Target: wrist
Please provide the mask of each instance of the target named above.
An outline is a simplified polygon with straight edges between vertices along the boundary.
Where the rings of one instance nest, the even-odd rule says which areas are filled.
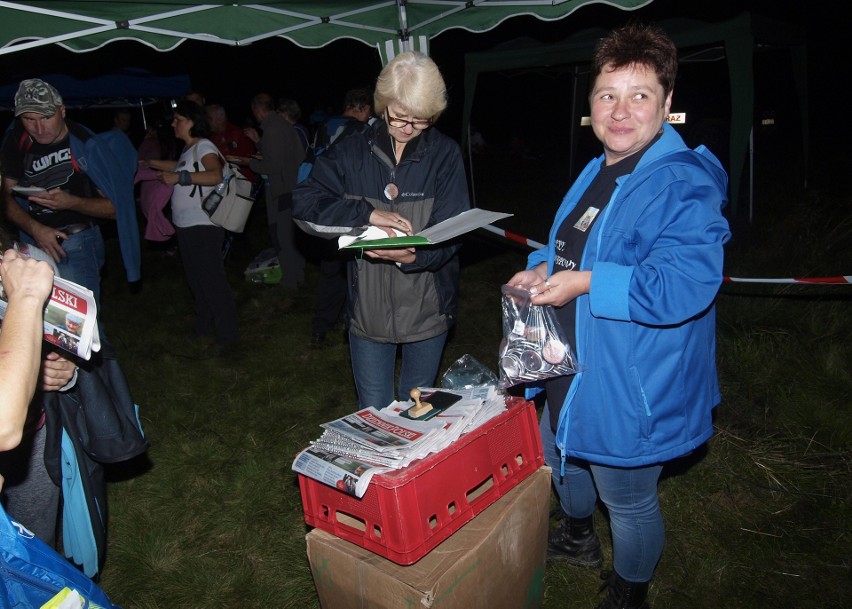
[[[188,186],[192,185],[192,177],[190,173],[186,170],[178,171],[178,184],[181,186]]]

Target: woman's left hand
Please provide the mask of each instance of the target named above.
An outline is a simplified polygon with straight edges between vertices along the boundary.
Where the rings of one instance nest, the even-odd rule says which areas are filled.
[[[364,251],[367,257],[374,259],[388,261],[396,263],[405,264],[413,263],[416,259],[415,248],[394,248],[392,249],[365,249]]]
[[[392,229],[403,232],[407,235],[413,235],[413,228],[409,220],[397,213],[388,211],[373,210],[369,218],[370,224],[384,229],[387,234],[391,237],[396,236]]]

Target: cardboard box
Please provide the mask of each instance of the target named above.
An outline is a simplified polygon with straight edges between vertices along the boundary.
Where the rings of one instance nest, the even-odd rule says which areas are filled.
[[[543,466],[413,565],[402,566],[320,529],[314,529],[307,536],[307,551],[322,609],[406,609],[410,608],[463,609],[487,608],[504,609],[534,609],[542,605],[550,500],[550,468]]]

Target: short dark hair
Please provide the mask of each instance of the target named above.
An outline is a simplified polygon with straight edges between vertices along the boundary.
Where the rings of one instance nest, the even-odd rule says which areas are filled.
[[[275,107],[272,96],[267,93],[259,93],[252,98],[251,103],[252,107],[256,107],[263,110],[268,111],[275,111]]]
[[[360,108],[366,106],[372,106],[372,91],[367,87],[349,89],[344,96],[343,109],[345,110],[349,108]]]
[[[193,125],[189,133],[194,137],[209,137],[211,134],[205,111],[199,104],[189,100],[183,99],[177,101],[174,113],[193,121]]]
[[[277,112],[285,114],[290,117],[291,120],[298,121],[301,117],[301,109],[298,103],[294,99],[286,98],[280,98],[277,103]]]
[[[628,24],[613,31],[598,42],[593,58],[592,67],[593,79],[600,75],[606,66],[610,65],[616,69],[637,65],[653,69],[667,96],[673,90],[678,69],[677,48],[673,41],[661,28],[631,20]]]

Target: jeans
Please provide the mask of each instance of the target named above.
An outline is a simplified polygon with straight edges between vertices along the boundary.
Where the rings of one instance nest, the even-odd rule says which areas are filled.
[[[93,291],[95,301],[100,311],[100,290],[101,270],[105,261],[105,247],[100,228],[96,226],[71,235],[67,240],[62,241],[61,246],[66,254],[57,265],[58,273],[61,278],[81,285]],[[36,245],[30,237],[22,233],[25,242]]]
[[[360,407],[365,408],[371,406],[380,410],[394,401],[394,376],[398,343],[379,343],[357,337],[350,333],[349,337],[352,366]],[[410,390],[415,387],[430,387],[434,384],[447,336],[447,331],[435,337],[421,341],[401,344],[402,360],[399,379],[398,394],[400,401],[408,400]]]
[[[625,468],[596,464],[572,458],[566,458],[564,479],[560,474],[561,459],[550,424],[549,405],[546,405],[540,421],[540,430],[546,463],[552,468],[552,481],[563,511],[570,517],[581,518],[590,516],[594,511],[597,498],[601,500],[609,512],[613,546],[613,568],[624,579],[634,582],[646,582],[650,580],[663,551],[665,530],[658,499],[657,484],[663,467],[659,464],[632,468]]]

